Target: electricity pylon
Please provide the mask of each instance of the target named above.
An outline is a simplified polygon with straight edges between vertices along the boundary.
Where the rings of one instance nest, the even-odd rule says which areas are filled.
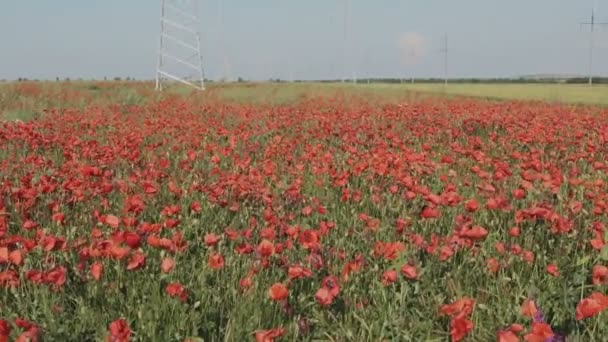
[[[163,87],[163,79],[170,79],[200,90],[205,90],[203,66],[202,64],[201,41],[199,27],[200,23],[198,14],[199,6],[199,0],[161,0],[160,33],[157,70],[156,75],[156,90],[161,91]],[[184,69],[189,73],[183,73]]]

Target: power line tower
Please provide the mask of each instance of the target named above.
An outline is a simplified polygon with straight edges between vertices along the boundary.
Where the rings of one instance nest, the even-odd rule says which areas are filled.
[[[589,86],[593,86],[593,61],[594,39],[594,30],[596,25],[603,26],[608,24],[608,22],[596,22],[595,19],[594,9],[592,9],[591,16],[591,22],[581,23],[581,27],[586,25],[590,25],[590,34],[589,57],[589,63],[588,67],[589,77]]]
[[[181,83],[200,90],[205,89],[203,68],[202,64],[201,41],[199,27],[200,23],[198,15],[199,11],[199,0],[161,0],[160,33],[157,71],[156,76],[156,90],[161,91],[163,87],[163,81],[167,79]]]

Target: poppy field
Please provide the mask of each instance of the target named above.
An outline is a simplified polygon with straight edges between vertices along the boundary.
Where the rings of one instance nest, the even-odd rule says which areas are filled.
[[[120,85],[133,88],[128,98],[120,90],[102,84],[89,93],[64,85],[44,90],[22,84],[15,96],[46,104],[31,121],[0,120],[0,341],[216,341],[604,341],[608,333],[608,107],[407,95],[391,97],[352,90],[306,88],[289,100],[272,101],[272,91],[257,99],[255,86],[245,89],[254,100],[237,100],[220,87],[204,93],[153,93],[148,85]],[[20,109],[26,100],[4,101],[0,110]]]

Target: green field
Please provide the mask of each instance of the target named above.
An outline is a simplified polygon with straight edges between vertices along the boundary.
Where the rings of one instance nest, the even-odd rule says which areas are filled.
[[[442,84],[417,83],[393,84],[308,83],[270,83],[266,82],[240,83],[214,83],[209,84],[206,92],[196,98],[202,101],[209,98],[214,98],[229,102],[276,105],[292,103],[308,98],[354,96],[393,102],[412,101],[426,97],[462,96],[482,98],[494,100],[517,100],[596,105],[608,105],[608,85],[597,85],[591,88],[585,85],[545,84],[450,84],[446,87]],[[92,81],[70,82],[11,82],[0,84],[0,116],[4,120],[20,120],[27,121],[40,116],[44,109],[82,108],[93,105],[104,105],[110,98],[116,103],[127,105],[143,104],[151,98],[157,98],[188,95],[192,97],[196,93],[179,85],[170,86],[164,93],[156,93],[151,82],[99,82]]]
[[[304,83],[212,83],[204,93],[173,85],[158,93],[151,82],[15,82],[0,87],[0,341],[220,342],[371,341],[605,341],[608,334],[608,149],[608,107],[532,101],[495,101],[496,94],[514,96],[518,89],[532,99],[544,97],[541,86],[480,86],[486,99],[446,95],[399,86]],[[597,90],[568,86],[570,102],[575,91]]]
[[[442,84],[401,84],[397,85],[379,84],[373,84],[365,87],[382,88],[402,88],[408,90],[437,93],[446,93],[450,95],[470,96],[497,99],[534,100],[540,100],[554,102],[574,103],[604,105],[608,105],[608,86],[602,85],[596,85],[591,88],[586,85],[544,84],[450,84],[446,87]]]

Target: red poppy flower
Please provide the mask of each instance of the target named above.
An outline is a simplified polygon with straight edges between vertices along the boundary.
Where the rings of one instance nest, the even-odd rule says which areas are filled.
[[[21,318],[16,318],[14,322],[16,326],[22,329],[26,330],[30,330],[37,327],[36,324]]]
[[[281,283],[276,283],[272,285],[268,291],[269,296],[272,300],[277,301],[283,301],[287,299],[288,297],[288,288],[284,285]]]
[[[23,228],[26,230],[31,230],[36,229],[39,225],[39,224],[33,221],[28,219],[23,224]]]
[[[241,243],[235,247],[235,251],[239,254],[248,254],[253,253],[254,249],[253,246],[248,243]]]
[[[523,250],[521,246],[517,244],[513,244],[510,249],[512,254],[515,255],[519,255],[521,254]]]
[[[124,240],[125,242],[130,248],[135,249],[139,248],[141,245],[141,239],[139,235],[133,232],[125,232],[124,235]]]
[[[428,206],[425,206],[421,212],[420,215],[421,218],[426,219],[438,218],[441,217],[441,213],[437,208]]]
[[[311,215],[313,210],[312,207],[308,206],[307,206],[302,209],[302,215],[305,216],[309,216]]]
[[[544,342],[554,336],[554,333],[549,325],[545,323],[539,322],[532,323],[532,328],[530,333],[525,335],[524,339],[529,342]]]
[[[497,342],[518,342],[520,341],[518,337],[515,333],[510,330],[502,330],[497,333]]]
[[[139,269],[145,266],[145,257],[142,253],[138,252],[135,252],[130,259],[127,264],[127,270],[131,271]]]
[[[130,250],[128,248],[120,247],[116,245],[112,245],[109,249],[110,255],[116,259],[121,259],[127,256],[128,255]]]
[[[608,285],[608,267],[601,265],[595,265],[592,270],[592,280],[594,285]]]
[[[0,247],[0,263],[8,263],[9,261],[9,249],[6,247]]]
[[[207,246],[214,246],[218,244],[221,238],[217,235],[213,233],[209,233],[204,235],[204,244]]]
[[[328,306],[332,304],[335,297],[331,294],[330,290],[325,287],[320,287],[322,288],[318,289],[315,295],[315,298],[318,303],[324,306]]]
[[[491,273],[497,273],[500,269],[500,265],[496,258],[489,258],[486,262],[486,266],[490,272]]]
[[[60,250],[64,250],[65,248],[65,239],[63,238],[58,238],[54,236],[50,235],[46,235],[40,240],[40,244],[44,250],[48,252]]]
[[[33,325],[25,331],[20,334],[15,341],[16,342],[35,342],[39,341],[40,330],[38,326]]]
[[[160,266],[162,272],[165,273],[170,273],[174,267],[175,263],[175,262],[172,258],[166,257],[162,259]]]
[[[0,342],[8,342],[12,329],[9,322],[5,320],[0,320]]]
[[[388,270],[384,272],[383,273],[381,279],[383,285],[387,286],[393,283],[397,280],[398,274],[396,270]]]
[[[156,194],[158,190],[157,189],[156,185],[155,185],[150,182],[144,182],[142,185],[142,187],[145,193],[151,195]]]
[[[125,319],[119,319],[110,323],[109,328],[109,335],[107,339],[108,342],[126,342],[130,341],[131,331],[129,326]]]
[[[524,189],[520,188],[519,188],[513,191],[513,197],[517,199],[522,199],[526,197],[526,191]]]
[[[555,277],[557,277],[561,274],[560,273],[558,269],[557,265],[556,265],[552,263],[548,264],[546,269],[549,274]]]
[[[274,342],[276,338],[278,338],[284,335],[285,331],[285,329],[281,328],[274,328],[276,329],[264,330],[260,330],[255,332],[255,336],[256,342]]]
[[[52,221],[60,225],[64,224],[65,222],[65,214],[64,214],[60,212],[57,212],[52,215]]]
[[[120,220],[117,216],[111,215],[107,215],[105,218],[105,223],[109,225],[111,227],[115,229],[117,229],[118,228],[120,224]]]
[[[43,276],[45,282],[53,285],[56,287],[60,287],[64,285],[66,281],[66,276],[67,270],[64,266],[59,266],[54,268],[49,271]]]
[[[224,267],[224,260],[223,256],[217,253],[212,253],[209,258],[208,263],[211,268],[215,270],[218,270]]]
[[[195,201],[191,204],[190,208],[192,212],[199,213],[202,211],[202,207],[200,203],[201,202]]]
[[[165,290],[168,295],[172,297],[177,297],[181,300],[180,301],[184,302],[187,300],[188,296],[188,292],[186,288],[182,285],[180,283],[174,282],[167,285]]]
[[[413,280],[417,278],[418,277],[418,273],[416,267],[412,265],[408,264],[405,265],[401,267],[401,272],[402,274],[405,278]]]
[[[524,327],[520,324],[514,323],[508,328],[515,333],[519,333],[523,331],[524,329]]]
[[[457,342],[463,340],[473,328],[473,322],[467,318],[463,315],[459,315],[451,319],[450,326],[450,334],[453,342]]]
[[[246,290],[250,288],[253,284],[251,277],[245,277],[240,280],[239,284],[242,290]]]
[[[524,251],[523,254],[522,258],[525,262],[530,263],[530,264],[534,262],[535,256],[533,252],[529,251]]]
[[[299,234],[299,241],[301,245],[304,249],[316,250],[320,247],[318,233],[314,230],[306,230]]]
[[[260,256],[264,257],[268,257],[272,256],[275,252],[275,245],[271,242],[265,239],[260,242],[260,243],[257,248],[257,251]]]
[[[447,246],[442,246],[440,250],[440,254],[439,259],[441,261],[445,261],[449,259],[454,255],[454,251],[451,247]]]
[[[474,212],[478,210],[479,206],[477,200],[473,199],[466,202],[465,207],[466,210],[470,212]]]
[[[526,299],[522,304],[521,309],[521,313],[523,316],[533,318],[537,314],[538,310],[534,300],[528,299]]]
[[[96,262],[92,264],[90,268],[90,272],[93,278],[93,279],[98,280],[101,278],[103,271],[103,264],[99,263],[100,262]]]
[[[581,300],[576,308],[576,320],[579,320],[597,315],[599,313],[608,308],[608,296],[598,292],[594,292],[588,297]]]
[[[484,228],[479,226],[475,226],[470,229],[466,230],[465,230],[461,232],[461,236],[467,238],[474,240],[481,240],[485,238],[488,234],[488,231]]]
[[[288,267],[288,275],[289,279],[297,279],[311,277],[312,275],[312,271],[304,267],[296,265]]]
[[[323,279],[322,284],[323,287],[327,288],[334,297],[338,295],[340,291],[340,287],[338,281],[338,279],[334,276],[328,276]]]
[[[505,243],[497,242],[494,245],[495,250],[500,254],[504,254],[506,252],[506,248],[504,244]]]
[[[451,316],[460,315],[464,315],[466,316],[471,314],[473,310],[475,303],[473,299],[466,297],[457,300],[450,304],[445,304],[441,306],[440,311],[445,315]]]
[[[513,237],[516,237],[520,235],[520,231],[519,227],[511,227],[509,231],[509,235]]]
[[[400,253],[405,250],[405,245],[401,242],[392,242],[384,243],[379,241],[374,244],[374,256],[378,257],[382,256],[387,260],[394,260],[399,257]]]

